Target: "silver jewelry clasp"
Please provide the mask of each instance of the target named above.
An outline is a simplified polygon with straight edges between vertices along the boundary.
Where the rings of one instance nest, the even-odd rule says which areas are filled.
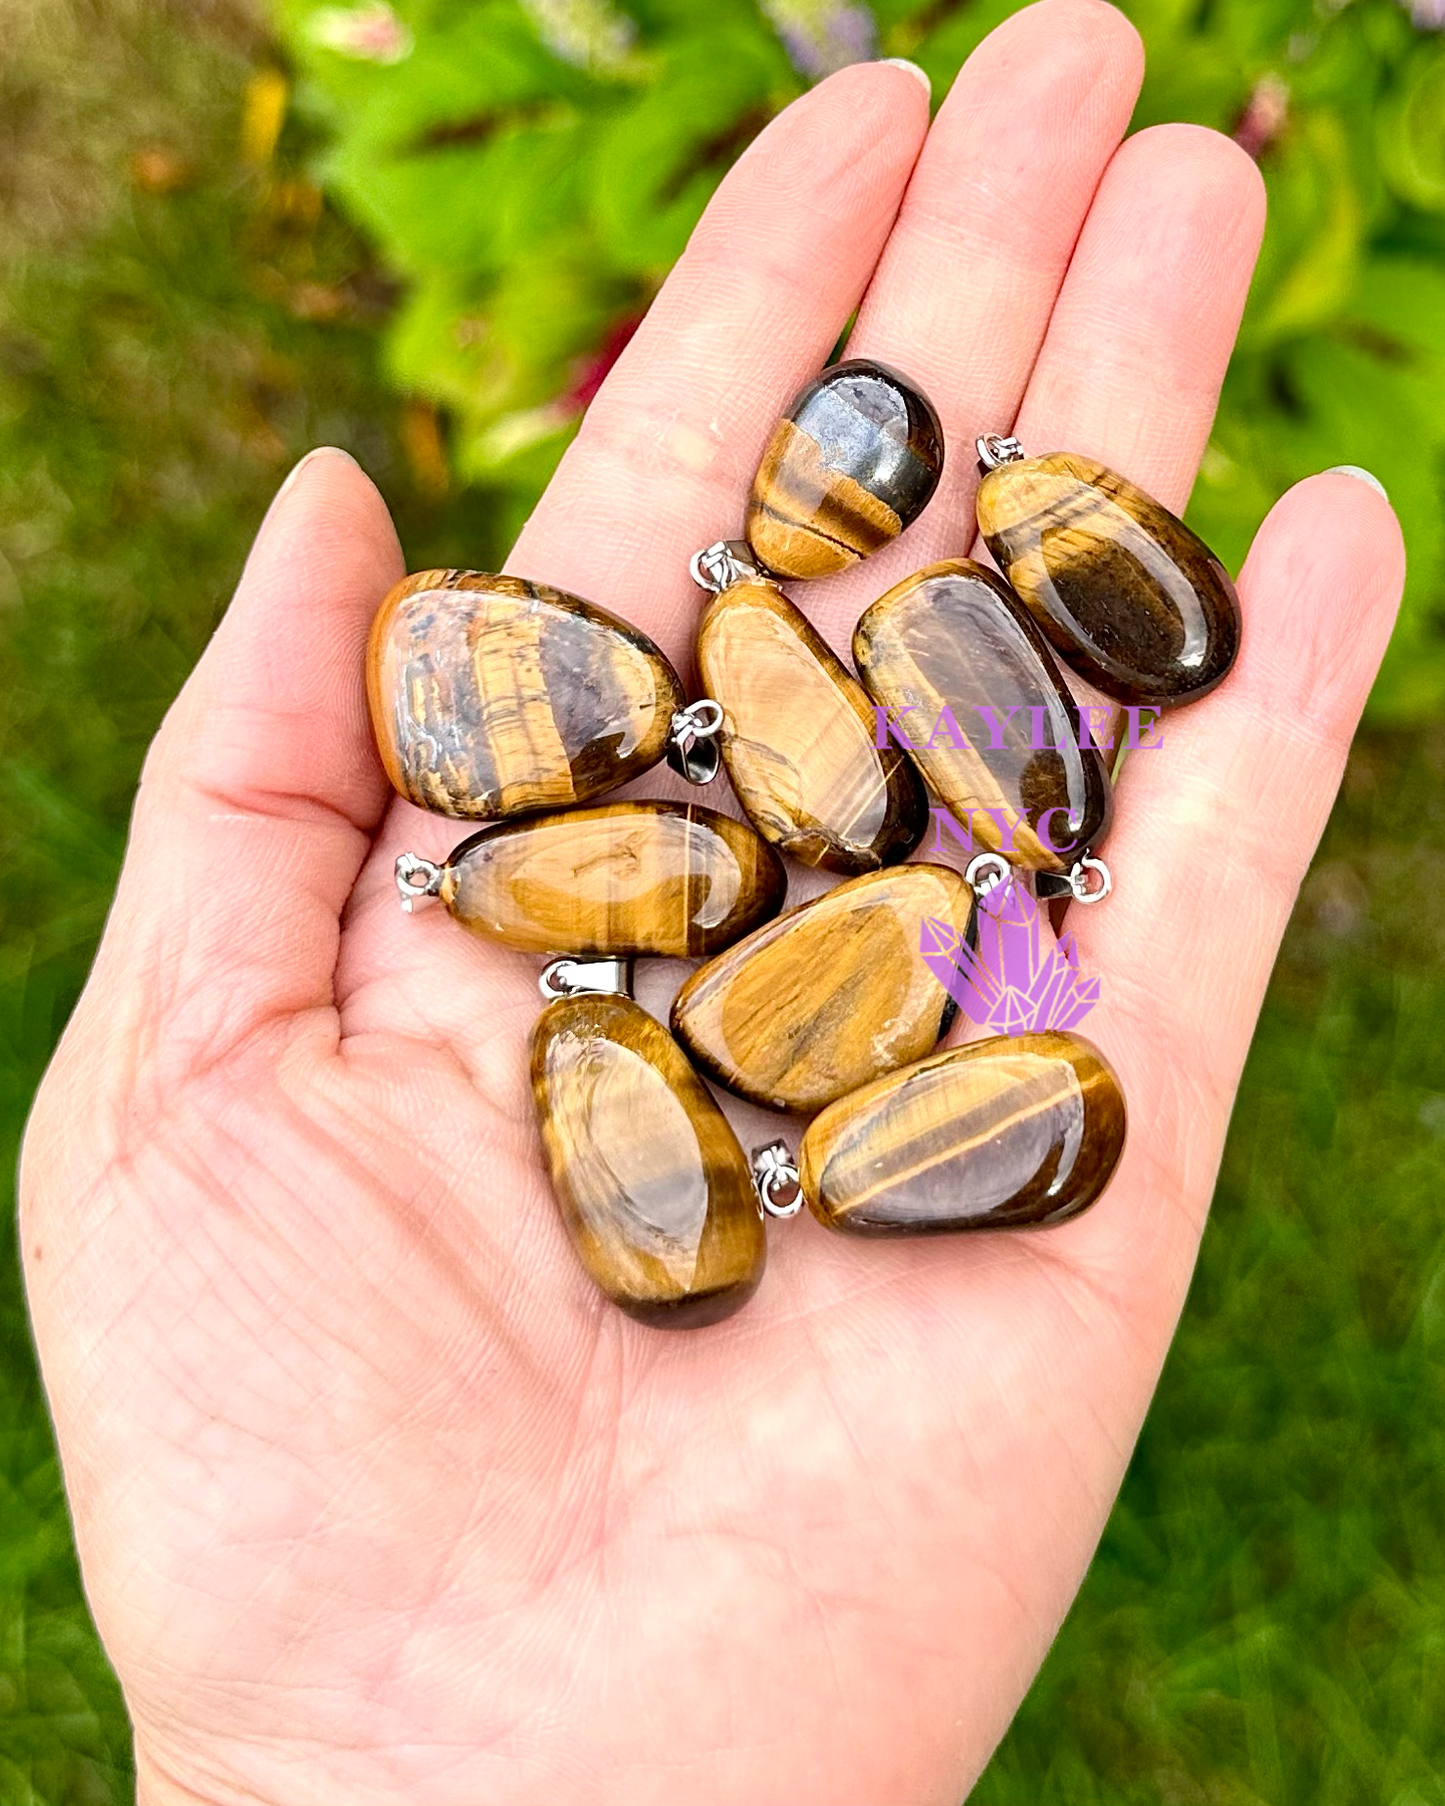
[[[407,913],[414,913],[439,897],[446,868],[408,852],[400,855],[395,862],[395,880],[403,910]]]
[[[1086,851],[1067,874],[1037,873],[1035,889],[1040,900],[1067,899],[1082,905],[1090,906],[1103,902],[1113,891],[1113,879],[1110,870],[1103,861]]]
[[[701,698],[673,715],[665,757],[669,767],[694,785],[705,785],[715,778],[720,767],[721,751],[717,738],[725,719],[721,704],[710,698]]]
[[[584,995],[607,995],[632,996],[633,962],[630,958],[562,956],[551,961],[539,976],[538,985],[543,998],[548,1001]]]
[[[796,1161],[784,1142],[780,1140],[752,1151],[751,1163],[754,1185],[764,1211],[774,1218],[785,1219],[797,1216],[804,1203]]]
[[[1020,440],[1012,436],[986,434],[976,439],[976,450],[979,464],[984,471],[992,471],[1005,464],[1024,460],[1027,454]]]
[[[691,558],[689,567],[693,580],[701,588],[718,593],[736,583],[764,578],[765,574],[755,558],[748,543],[742,540],[720,540],[696,552]]]

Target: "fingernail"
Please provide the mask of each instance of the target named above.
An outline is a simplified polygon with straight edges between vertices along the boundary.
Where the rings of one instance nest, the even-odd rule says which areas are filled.
[[[338,447],[332,446],[322,446],[314,448],[303,456],[293,468],[284,480],[277,493],[275,500],[279,501],[295,484],[303,471],[316,462],[330,458],[340,459],[352,464],[357,462],[349,453]]]
[[[1358,466],[1345,464],[1329,468],[1324,474],[1338,474],[1351,477],[1363,483],[1378,493],[1384,499],[1389,500],[1388,492],[1378,478],[1365,468]]]
[[[318,461],[337,458],[355,466],[356,460],[339,447],[321,446],[311,450],[300,459],[283,481],[273,498],[256,533],[250,556],[253,557],[266,538],[269,530],[286,498],[304,471]]]
[[[931,81],[925,71],[918,65],[910,60],[902,58],[877,59],[884,65],[894,67],[909,73],[921,84],[926,94],[931,98]]]

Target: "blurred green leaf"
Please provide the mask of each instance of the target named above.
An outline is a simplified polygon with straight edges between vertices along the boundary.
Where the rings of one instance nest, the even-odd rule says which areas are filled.
[[[1379,118],[1379,146],[1382,168],[1395,191],[1403,201],[1430,212],[1445,213],[1445,43],[1418,46],[1406,66],[1397,92]]]

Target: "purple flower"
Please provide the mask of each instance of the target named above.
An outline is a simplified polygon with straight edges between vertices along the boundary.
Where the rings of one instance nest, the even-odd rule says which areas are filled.
[[[1417,26],[1424,30],[1445,30],[1445,0],[1402,0]]]
[[[936,919],[924,922],[920,953],[971,1022],[999,1034],[1009,1035],[1075,1028],[1100,1000],[1100,980],[1081,978],[1073,935],[1067,934],[1051,945],[1044,943],[1037,904],[1017,883],[1011,881],[997,885],[978,900],[977,948],[970,948],[948,924]]]
[[[774,27],[796,69],[810,79],[819,80],[852,63],[871,60],[877,53],[876,23],[867,7],[844,0],[762,0],[762,9]]]

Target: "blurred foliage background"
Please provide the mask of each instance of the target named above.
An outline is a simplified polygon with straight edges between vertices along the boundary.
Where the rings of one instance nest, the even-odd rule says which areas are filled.
[[[143,747],[222,608],[253,528],[289,462],[320,439],[355,451],[392,499],[411,566],[497,560],[729,161],[805,83],[858,56],[912,55],[943,93],[963,56],[1018,0],[411,0],[401,5],[234,0],[6,0],[0,107],[0,1114],[8,1173],[29,1098],[84,977],[110,894]],[[1020,1717],[974,1797],[983,1806],[1445,1806],[1445,1236],[1436,1204],[1445,1186],[1445,928],[1429,905],[1445,863],[1445,0],[1127,0],[1152,59],[1138,123],[1182,117],[1233,132],[1262,163],[1272,195],[1270,238],[1191,515],[1234,565],[1272,499],[1299,475],[1344,461],[1376,470],[1404,516],[1413,559],[1408,604],[1328,836],[1302,894],[1249,1066],[1190,1308],[1089,1583]],[[133,1793],[125,1713],[85,1611],[21,1301],[8,1210],[0,1240],[0,1806],[113,1806]]]

